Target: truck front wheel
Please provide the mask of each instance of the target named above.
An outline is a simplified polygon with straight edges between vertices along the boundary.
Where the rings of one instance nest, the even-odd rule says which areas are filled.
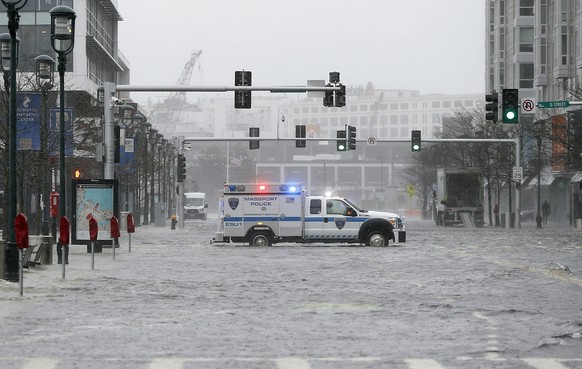
[[[368,236],[366,245],[370,246],[379,247],[388,245],[388,240],[387,236],[383,233],[379,231],[374,231]]]
[[[271,245],[271,241],[268,234],[267,234],[263,232],[257,232],[259,233],[255,233],[251,236],[250,245],[253,246],[258,246],[260,247],[265,246],[269,246]]]

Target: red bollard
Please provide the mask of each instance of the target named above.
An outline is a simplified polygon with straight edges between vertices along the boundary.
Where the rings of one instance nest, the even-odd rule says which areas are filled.
[[[19,273],[20,289],[20,296],[23,296],[23,261],[24,263],[23,256],[24,256],[23,249],[29,248],[28,225],[26,215],[19,213],[14,220],[14,224],[16,243],[20,253]]]
[[[118,220],[114,215],[110,220],[110,228],[111,238],[113,239],[113,243],[112,247],[113,251],[113,258],[115,261],[116,246],[118,243],[118,238],[120,237],[119,224]]]
[[[91,252],[92,256],[91,263],[91,269],[94,269],[94,264],[95,244],[96,240],[97,242],[98,234],[98,228],[97,221],[92,216],[89,220],[89,229],[91,244]]]
[[[129,235],[129,253],[131,253],[131,234],[135,232],[135,226],[132,214],[130,212],[127,216],[127,231]]]
[[[57,253],[60,261],[62,265],[62,278],[65,279],[65,264],[68,264],[69,242],[70,232],[69,228],[70,226],[68,218],[66,216],[62,216],[60,220],[59,227],[59,241],[57,247]]]

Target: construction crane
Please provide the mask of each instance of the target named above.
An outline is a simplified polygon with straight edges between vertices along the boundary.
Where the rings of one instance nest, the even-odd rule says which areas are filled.
[[[170,138],[175,134],[176,124],[179,120],[180,114],[187,103],[186,95],[186,91],[173,91],[166,99],[163,103],[157,105],[153,113],[156,117],[156,121],[161,121],[167,126],[163,130]],[[189,85],[194,68],[194,66],[201,54],[203,50],[194,50],[191,55],[177,81],[176,85]]]

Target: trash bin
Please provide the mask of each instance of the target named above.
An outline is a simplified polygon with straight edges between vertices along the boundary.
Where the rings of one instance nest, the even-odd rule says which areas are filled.
[[[514,228],[515,213],[505,213],[503,214],[502,215],[503,222],[504,224],[503,225],[505,229],[510,229]]]
[[[582,229],[582,219],[575,219],[575,228],[578,229]]]
[[[41,242],[47,245],[44,249],[43,253],[42,262],[43,265],[51,265],[53,262],[53,248],[52,237],[49,235],[44,235],[42,236],[41,237]]]

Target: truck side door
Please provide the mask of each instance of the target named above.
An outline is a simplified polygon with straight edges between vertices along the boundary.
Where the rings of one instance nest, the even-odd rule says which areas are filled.
[[[357,221],[357,212],[347,203],[340,199],[326,199],[325,213],[323,219],[323,234],[324,238],[351,239],[357,238],[357,237],[361,223]]]
[[[304,222],[305,226],[305,238],[321,238],[323,235],[323,198],[318,197],[314,198],[308,198],[307,201],[305,212]]]

